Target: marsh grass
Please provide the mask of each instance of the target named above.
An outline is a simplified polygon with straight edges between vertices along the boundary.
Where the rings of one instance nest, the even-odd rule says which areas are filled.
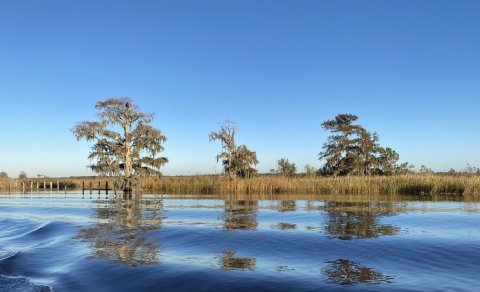
[[[438,195],[449,195],[480,196],[480,175],[449,175],[427,174],[408,174],[395,176],[367,176],[325,177],[310,177],[302,176],[292,177],[271,175],[242,179],[231,180],[227,177],[211,175],[177,176],[167,176],[160,178],[145,178],[141,179],[143,191],[177,194],[209,194],[240,193],[261,195],[266,194],[324,194],[347,195],[369,194],[374,195],[395,194],[433,196]],[[82,182],[85,182],[85,188],[89,190],[91,181],[93,189],[98,189],[98,182],[100,182],[100,189],[105,189],[105,182],[109,181],[110,190],[113,184],[110,178],[92,177],[90,178],[48,178],[19,180],[19,179],[4,178],[0,179],[0,189],[4,191],[9,189],[21,189],[24,181],[26,190],[30,190],[31,183],[36,191],[37,181],[42,191],[44,181],[47,191],[52,181],[53,189],[57,189],[57,181],[62,191],[66,185],[68,189],[77,189],[82,188]]]
[[[183,177],[164,177],[160,179],[147,178],[142,181],[143,190],[155,190],[167,193],[190,193],[213,194],[225,193],[270,194],[294,193],[303,194],[313,193],[326,194],[344,194],[348,195],[369,194],[376,195],[387,194],[434,195],[454,195],[475,196],[480,195],[480,176],[472,175],[459,175],[455,176],[410,174],[397,176],[369,176],[325,177],[298,177],[276,176],[262,176],[246,179],[237,179],[233,181],[228,178],[218,176],[202,175]]]
[[[85,178],[31,178],[23,179],[11,178],[0,178],[0,190],[3,191],[10,189],[17,190],[22,190],[25,186],[25,190],[37,190],[37,183],[39,190],[50,190],[50,183],[52,183],[52,189],[57,189],[64,190],[65,186],[69,189],[81,189],[83,181],[85,184],[85,188],[88,189],[90,188],[90,182],[92,182],[92,189],[98,189],[98,184],[100,181],[100,188],[105,190],[105,182],[109,180],[109,186],[111,186],[111,179],[99,177],[87,177]]]

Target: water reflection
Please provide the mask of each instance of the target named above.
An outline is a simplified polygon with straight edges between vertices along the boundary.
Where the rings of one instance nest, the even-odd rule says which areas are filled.
[[[160,264],[159,253],[162,245],[154,243],[151,237],[146,236],[146,232],[162,228],[162,220],[165,218],[162,201],[157,199],[141,201],[141,195],[130,196],[126,195],[123,200],[119,198],[107,201],[107,205],[103,208],[96,208],[94,217],[95,221],[93,227],[83,228],[79,229],[78,233],[74,238],[90,243],[89,246],[93,253],[92,257],[107,261],[118,262],[130,266],[134,266]]]
[[[217,263],[220,269],[225,271],[234,270],[255,270],[256,260],[255,258],[245,258],[235,257],[236,251],[224,251],[216,257],[218,261]]]
[[[297,225],[296,224],[284,223],[278,223],[280,224],[272,225],[273,230],[274,229],[287,230],[295,230]]]
[[[380,223],[380,218],[387,216],[392,216],[397,214],[395,204],[383,202],[342,202],[332,201],[325,203],[324,208],[326,215],[325,226],[324,230],[333,238],[344,240],[374,238],[387,235],[395,235],[400,232],[400,228],[396,226]]]
[[[344,286],[352,286],[361,283],[377,285],[381,283],[393,283],[393,277],[385,275],[380,272],[364,266],[359,263],[343,259],[339,259],[332,261],[327,260],[324,262],[328,265],[320,271],[326,278],[326,282],[332,284],[338,284]]]
[[[295,211],[297,206],[296,205],[296,200],[283,200],[282,199],[280,208],[279,210],[280,212]]]
[[[222,213],[221,218],[224,222],[224,230],[230,231],[235,230],[255,230],[258,226],[257,215],[258,205],[258,201],[248,200],[225,200],[224,212]]]

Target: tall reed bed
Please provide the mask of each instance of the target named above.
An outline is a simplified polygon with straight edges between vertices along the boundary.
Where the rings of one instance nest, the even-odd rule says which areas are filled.
[[[338,177],[296,177],[274,176],[260,176],[248,179],[237,179],[232,181],[228,178],[219,176],[201,175],[182,177],[164,177],[159,179],[147,178],[142,180],[143,190],[155,190],[167,193],[200,193],[204,194],[217,193],[230,193],[234,192],[252,194],[312,193],[333,194],[400,194],[423,195],[455,195],[476,196],[480,195],[480,176],[473,175],[455,176],[408,174],[410,175],[360,177],[356,176]]]
[[[12,178],[0,178],[0,190],[5,191],[10,189],[13,190],[21,190],[25,188],[25,190],[48,189],[52,186],[52,189],[60,189],[64,190],[66,186],[68,190],[69,189],[81,189],[84,183],[85,188],[90,188],[90,181],[92,184],[92,188],[98,189],[98,184],[100,181],[100,188],[105,188],[105,182],[109,181],[110,186],[111,186],[110,182],[111,180],[107,178],[97,177],[87,177],[85,178],[28,178],[24,179]]]
[[[474,175],[442,175],[409,174],[396,176],[369,176],[323,177],[289,177],[272,175],[268,176],[260,176],[252,178],[231,180],[226,177],[210,175],[176,176],[157,178],[145,178],[141,180],[143,191],[177,194],[216,194],[239,193],[259,195],[266,194],[320,194],[353,195],[365,194],[376,195],[393,194],[406,195],[449,195],[480,196],[480,176]],[[37,182],[40,189],[49,189],[51,181],[53,189],[57,189],[57,183],[62,190],[66,187],[70,189],[90,188],[90,181],[93,189],[97,189],[100,182],[100,188],[104,189],[108,180],[110,189],[113,185],[113,179],[98,177],[88,178],[46,178],[21,180],[0,178],[0,188],[3,192],[8,189],[22,189],[24,182],[26,190],[37,189]]]

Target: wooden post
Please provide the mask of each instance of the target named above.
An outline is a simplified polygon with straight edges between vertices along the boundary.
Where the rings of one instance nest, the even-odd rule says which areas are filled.
[[[82,181],[82,194],[84,194],[84,181]]]
[[[108,195],[108,181],[106,181],[106,185],[105,189],[106,191],[106,195]]]
[[[59,191],[59,181],[57,181],[57,191]]]
[[[65,195],[67,191],[67,185],[68,184],[64,183]]]
[[[33,182],[31,182],[31,190],[33,190]]]
[[[90,181],[90,194],[92,194],[92,181]]]
[[[44,192],[46,188],[46,182],[44,180],[43,186]]]
[[[98,194],[100,194],[100,181],[98,181]]]
[[[50,190],[52,190],[52,182],[50,182]]]
[[[25,191],[25,182],[22,182],[22,187],[24,193]]]

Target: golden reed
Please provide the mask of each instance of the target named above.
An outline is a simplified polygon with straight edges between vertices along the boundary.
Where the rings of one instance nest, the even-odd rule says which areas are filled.
[[[424,174],[408,174],[395,176],[364,176],[328,177],[307,177],[303,176],[289,177],[273,175],[259,176],[252,178],[231,180],[226,177],[211,175],[177,176],[165,176],[161,178],[141,178],[142,190],[176,194],[211,194],[234,193],[257,194],[306,194],[310,193],[327,194],[369,194],[373,195],[388,194],[433,195],[449,195],[480,196],[480,175],[446,175]],[[108,177],[92,177],[90,178],[51,178],[29,179],[24,180],[26,189],[30,190],[31,185],[36,190],[38,182],[40,189],[43,189],[44,182],[47,189],[52,185],[53,189],[57,189],[57,183],[59,183],[59,188],[63,190],[65,185],[69,189],[82,187],[82,181],[86,189],[90,189],[90,182],[92,182],[92,188],[97,189],[99,181],[101,190],[105,188],[105,182],[109,180],[109,188],[112,189],[113,183]],[[4,191],[9,187],[17,189],[22,188],[23,181],[16,179],[0,179],[0,189]]]
[[[228,178],[217,176],[202,175],[183,177],[166,177],[159,179],[147,178],[142,181],[143,190],[157,190],[167,193],[197,193],[208,194],[229,193],[233,192],[255,194],[273,194],[292,193],[305,194],[310,193],[333,194],[370,194],[374,195],[383,194],[441,195],[448,194],[471,196],[480,195],[480,176],[473,175],[469,176],[452,176],[409,174],[411,175],[361,177],[357,176],[337,177],[295,177],[273,176],[260,176],[248,179],[237,179],[232,181]]]

